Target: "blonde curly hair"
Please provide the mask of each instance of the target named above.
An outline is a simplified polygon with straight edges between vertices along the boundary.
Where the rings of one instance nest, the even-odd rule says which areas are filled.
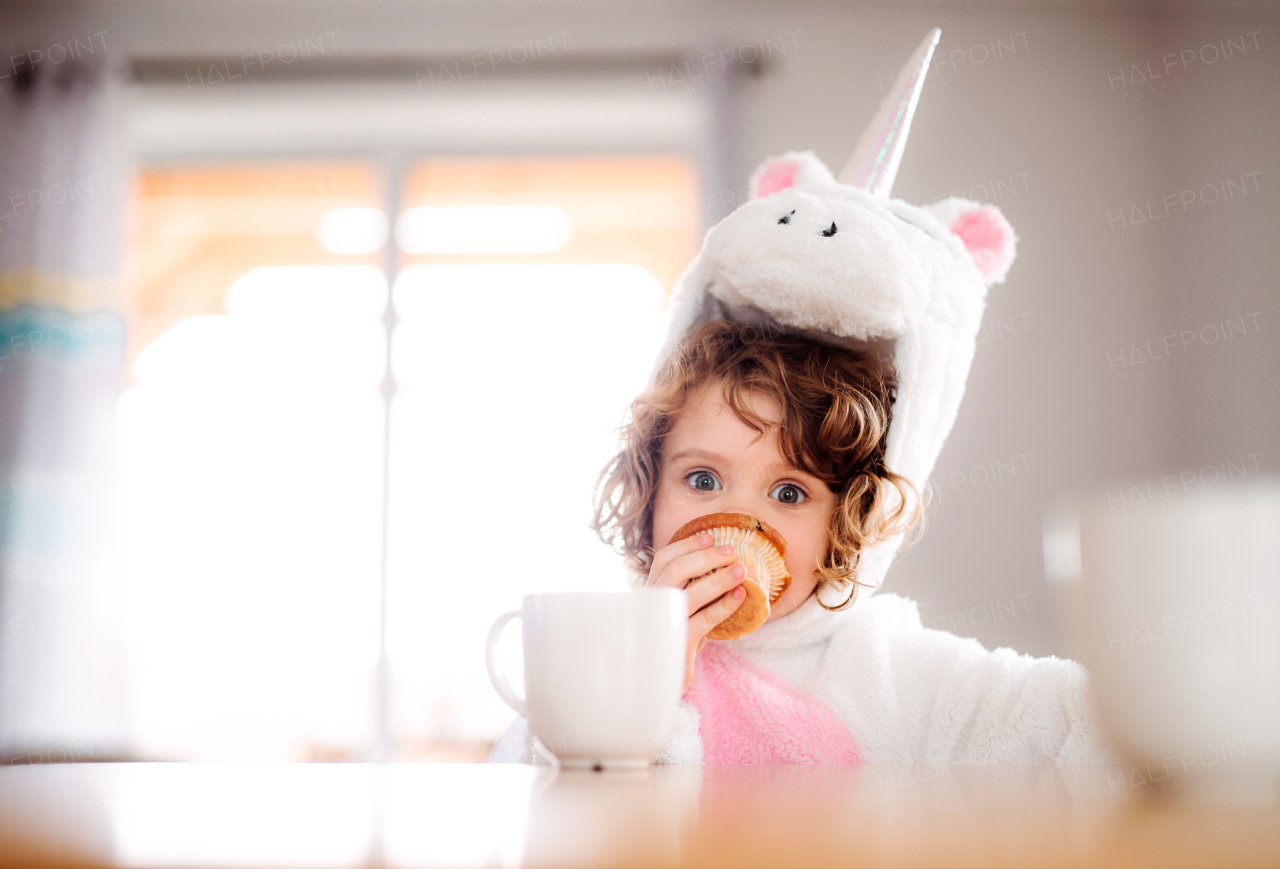
[[[781,452],[792,465],[823,481],[838,498],[828,522],[829,548],[817,573],[818,585],[851,586],[847,599],[835,608],[818,601],[827,610],[842,610],[853,604],[859,585],[857,574],[862,549],[915,528],[924,509],[913,483],[884,466],[886,443],[897,381],[892,366],[873,355],[784,333],[771,333],[719,319],[708,322],[686,338],[658,373],[653,387],[633,400],[618,431],[622,447],[599,474],[594,488],[592,530],[625,558],[625,567],[638,577],[647,576],[655,550],[652,539],[654,502],[659,487],[663,442],[691,396],[704,382],[721,381],[725,402],[745,425],[760,433],[778,430]],[[771,422],[754,413],[742,399],[750,391],[773,397],[781,408],[780,420]]]

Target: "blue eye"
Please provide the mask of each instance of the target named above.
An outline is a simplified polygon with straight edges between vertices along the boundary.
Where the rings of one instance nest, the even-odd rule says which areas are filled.
[[[696,471],[689,474],[686,478],[692,488],[701,491],[713,491],[719,489],[719,484],[715,477],[711,473],[704,471]]]
[[[808,496],[798,487],[793,484],[781,484],[769,494],[775,497],[781,502],[785,504],[798,504],[808,499]]]

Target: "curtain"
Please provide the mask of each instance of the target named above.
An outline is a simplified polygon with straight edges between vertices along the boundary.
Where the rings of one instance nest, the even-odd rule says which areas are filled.
[[[0,754],[39,763],[123,755],[127,752],[128,710],[116,503],[115,412],[120,385],[125,332],[119,284],[126,174],[120,147],[120,88],[113,80],[104,34],[82,34],[72,39],[7,38],[0,75]]]

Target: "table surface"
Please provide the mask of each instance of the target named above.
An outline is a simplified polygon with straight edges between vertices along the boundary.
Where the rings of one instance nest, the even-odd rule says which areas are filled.
[[[127,764],[0,766],[0,863],[5,866],[328,867],[391,866],[769,866],[1117,866],[1280,866],[1280,805],[1202,806],[1176,796],[1176,781],[1145,786],[1113,769],[1096,767],[660,766],[633,772],[576,772],[509,764]]]

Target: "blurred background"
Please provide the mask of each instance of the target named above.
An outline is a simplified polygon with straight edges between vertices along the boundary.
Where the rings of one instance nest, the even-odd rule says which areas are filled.
[[[665,299],[710,226],[742,203],[749,171],[768,155],[808,148],[838,171],[904,60],[933,25],[943,29],[893,195],[920,205],[954,194],[999,205],[1021,236],[1009,282],[992,290],[965,401],[936,469],[927,533],[890,571],[886,589],[918,600],[924,624],[1035,655],[1068,654],[1044,577],[1040,517],[1061,491],[1098,488],[1120,509],[1276,470],[1280,438],[1279,248],[1280,14],[1275,3],[989,2],[374,3],[115,1],[0,4],[0,643],[0,754],[24,762],[88,759],[479,759],[515,717],[490,688],[482,662],[487,625],[529,591],[621,588],[621,561],[587,530],[591,487],[665,332]]]

